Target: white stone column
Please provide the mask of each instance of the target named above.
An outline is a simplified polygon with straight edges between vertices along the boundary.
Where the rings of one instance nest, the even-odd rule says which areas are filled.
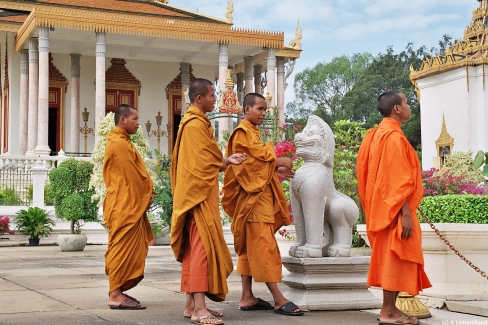
[[[267,91],[272,97],[272,106],[276,106],[277,102],[276,89],[276,49],[272,48],[268,48],[267,51]],[[284,123],[284,112],[279,112],[279,117],[280,125]]]
[[[283,124],[285,121],[284,115],[285,109],[285,90],[284,86],[285,78],[284,61],[284,57],[277,57],[276,64],[277,62],[277,104],[279,113],[280,121],[281,123],[281,112],[283,115]]]
[[[97,32],[96,35],[96,93],[95,118],[95,144],[98,139],[98,126],[100,122],[104,119],[105,115],[106,106],[105,85],[106,78],[105,77],[106,72],[105,69],[106,45],[105,41],[106,37],[106,33]]]
[[[227,78],[228,62],[228,44],[219,43],[219,89],[221,93],[225,90],[225,82]],[[227,118],[219,118],[219,137],[218,141],[222,139],[222,133],[229,130],[228,125],[229,127],[229,122]],[[218,105],[218,103],[215,104]]]
[[[39,36],[38,40],[39,58],[39,73],[38,104],[37,145],[35,149],[35,155],[49,155],[51,151],[48,144],[49,114],[49,27],[38,27]]]
[[[244,89],[244,94],[247,94],[253,92],[253,68],[252,64],[254,59],[250,56],[245,56],[244,59],[245,66],[244,75],[244,80],[245,84]]]
[[[180,62],[181,80],[182,94],[182,113],[185,113],[187,110],[185,98],[185,92],[189,90],[188,89],[190,84],[190,63],[186,62]]]
[[[80,152],[80,98],[80,60],[81,54],[75,54],[70,54],[71,58],[71,113],[70,136],[70,151],[75,152]]]
[[[37,144],[38,102],[38,85],[39,81],[38,74],[39,73],[38,66],[38,38],[29,38],[29,78],[28,101],[28,119],[27,142],[27,150],[26,155],[33,156],[35,155],[35,149]]]
[[[256,65],[254,65],[254,92],[257,93],[262,94],[261,83],[261,79],[262,79],[261,75],[262,71],[262,65],[258,64]]]
[[[25,155],[27,150],[28,128],[29,85],[29,75],[28,50],[22,49],[20,52],[20,91],[19,114],[19,155]]]
[[[32,203],[33,207],[37,207],[44,208],[44,191],[45,181],[47,177],[48,169],[39,158],[35,163],[31,170],[33,175],[33,201]]]

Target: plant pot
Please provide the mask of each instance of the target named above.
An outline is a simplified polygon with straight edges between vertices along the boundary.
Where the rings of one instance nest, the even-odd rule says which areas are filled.
[[[39,244],[40,238],[31,238],[27,239],[29,240],[29,246],[39,246]]]
[[[161,230],[161,234],[159,236],[155,236],[155,245],[170,245],[170,232],[169,225]]]
[[[87,236],[84,234],[60,234],[57,239],[57,243],[63,252],[68,251],[68,252],[75,251],[83,251],[86,245],[87,241]]]

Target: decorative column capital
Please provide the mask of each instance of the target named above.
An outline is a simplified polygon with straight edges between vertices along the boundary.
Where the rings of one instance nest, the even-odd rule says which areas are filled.
[[[33,37],[29,39],[29,51],[28,49],[29,55],[29,64],[38,64],[38,39]]]
[[[252,80],[253,78],[253,68],[252,64],[253,62],[253,58],[250,56],[245,56],[244,59],[245,66],[244,77],[245,80]]]
[[[24,49],[20,50],[20,73],[26,75],[28,74],[29,66],[28,60],[29,58],[29,54],[27,49]]]
[[[181,82],[182,86],[186,86],[190,84],[190,63],[186,62],[180,62],[181,80]]]
[[[276,58],[277,72],[277,76],[281,77],[282,75],[284,78],[285,72],[284,61],[284,57],[278,57]]]
[[[105,57],[106,55],[106,41],[105,43],[106,37],[106,33],[100,32],[96,32],[96,57]]]
[[[49,52],[49,28],[47,27],[38,27],[39,38],[38,39],[38,51],[41,52]]]
[[[276,49],[272,48],[268,48],[267,51],[267,69],[268,71],[272,70],[276,70]]]
[[[81,54],[70,53],[71,59],[71,77],[74,78],[80,78],[80,60]]]

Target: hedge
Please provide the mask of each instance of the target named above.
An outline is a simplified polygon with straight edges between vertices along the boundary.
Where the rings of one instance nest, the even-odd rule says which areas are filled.
[[[423,197],[420,207],[428,218],[435,223],[463,223],[488,224],[488,196],[484,195],[449,195],[433,196]],[[419,218],[421,222],[426,222],[422,217],[419,212]]]

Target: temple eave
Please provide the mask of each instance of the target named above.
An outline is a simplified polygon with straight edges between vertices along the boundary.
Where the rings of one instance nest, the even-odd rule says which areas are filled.
[[[129,35],[156,37],[181,40],[211,42],[229,44],[256,46],[270,48],[275,48],[279,50],[284,48],[284,32],[277,32],[257,31],[248,29],[236,28],[227,25],[205,22],[194,22],[185,20],[149,17],[137,17],[126,15],[76,10],[77,9],[63,10],[43,9],[36,7],[31,13],[18,31],[15,41],[15,51],[19,50],[35,27],[43,27],[90,31]]]

